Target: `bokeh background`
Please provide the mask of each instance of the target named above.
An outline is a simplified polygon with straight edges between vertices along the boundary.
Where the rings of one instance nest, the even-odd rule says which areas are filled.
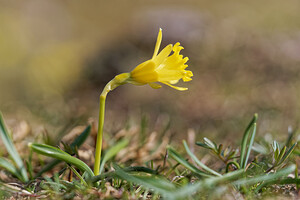
[[[185,138],[189,127],[195,130],[199,139],[205,136],[220,142],[225,139],[231,141],[241,137],[246,126],[255,112],[259,114],[258,128],[260,136],[269,133],[286,138],[289,125],[295,129],[299,126],[300,109],[300,2],[296,0],[236,1],[232,0],[224,1],[191,0],[181,1],[142,1],[138,0],[126,1],[89,1],[29,0],[27,1],[0,1],[0,107],[9,125],[25,121],[36,135],[46,128],[53,138],[68,126],[79,124],[83,125],[98,117],[98,98],[105,84],[117,74],[130,71],[139,64],[152,56],[158,29],[163,28],[163,46],[180,41],[185,48],[181,53],[189,58],[189,69],[194,72],[193,81],[179,84],[190,89],[184,92],[180,92],[166,86],[158,90],[154,90],[148,86],[125,85],[110,93],[107,99],[105,129],[107,133],[113,133],[131,124],[139,124],[142,119],[147,118],[150,132],[154,129],[156,124],[170,121],[170,129],[177,139]]]

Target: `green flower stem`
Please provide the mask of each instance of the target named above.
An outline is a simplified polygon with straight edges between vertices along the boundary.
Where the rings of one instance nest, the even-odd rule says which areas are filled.
[[[103,131],[105,112],[105,103],[106,97],[109,91],[108,89],[107,91],[107,86],[108,86],[110,82],[109,82],[103,91],[100,96],[99,109],[99,114],[98,129],[96,145],[95,157],[94,172],[95,175],[99,175],[100,164],[101,160],[102,142],[103,135]]]
[[[128,73],[124,73],[117,76],[108,83],[103,90],[100,96],[99,107],[99,114],[98,129],[96,145],[95,155],[94,172],[95,176],[99,175],[99,174],[101,159],[102,144],[103,132],[104,121],[105,113],[105,102],[107,94],[111,91],[117,87],[126,83],[130,77],[130,74]]]

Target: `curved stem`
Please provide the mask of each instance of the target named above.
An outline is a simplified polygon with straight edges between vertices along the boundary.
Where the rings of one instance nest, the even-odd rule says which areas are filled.
[[[103,135],[103,131],[105,112],[105,102],[108,92],[112,90],[111,86],[113,82],[114,79],[108,83],[105,87],[100,96],[99,105],[99,113],[98,130],[97,137],[95,154],[94,173],[95,175],[99,175],[99,172],[101,160],[102,142]]]
[[[103,132],[104,121],[105,113],[105,102],[107,94],[114,89],[119,86],[125,84],[130,77],[130,73],[122,73],[122,74],[115,76],[116,77],[109,82],[107,84],[103,90],[100,96],[99,107],[99,113],[98,130],[97,137],[95,154],[94,173],[95,176],[99,175],[99,174],[101,159],[102,144]]]
[[[99,113],[98,130],[97,136],[96,147],[95,156],[94,173],[95,175],[99,175],[99,173],[101,158],[102,143],[103,131],[104,119],[105,111],[105,105],[106,95],[104,96],[101,95],[100,97],[99,108],[100,106]]]

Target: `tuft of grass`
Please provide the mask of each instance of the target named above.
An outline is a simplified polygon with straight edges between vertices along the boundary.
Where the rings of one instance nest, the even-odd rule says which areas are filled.
[[[254,116],[243,134],[239,147],[233,148],[226,147],[222,144],[218,144],[205,137],[202,142],[195,142],[197,148],[192,148],[188,146],[186,141],[183,141],[182,149],[176,149],[171,146],[166,147],[167,152],[158,159],[147,160],[144,164],[137,166],[130,166],[130,162],[118,163],[117,156],[120,151],[128,150],[134,141],[140,143],[141,139],[125,137],[112,138],[104,154],[100,168],[101,174],[95,177],[88,164],[79,159],[77,151],[88,137],[91,128],[89,125],[70,145],[63,144],[64,150],[44,144],[33,143],[29,145],[32,151],[56,159],[66,164],[58,171],[49,171],[53,166],[59,167],[57,160],[50,160],[51,168],[46,166],[38,171],[34,168],[38,165],[32,164],[30,172],[42,175],[46,172],[53,175],[50,177],[30,176],[30,180],[26,184],[14,186],[0,183],[0,189],[4,191],[0,195],[22,194],[25,197],[45,198],[52,199],[57,198],[70,199],[74,198],[99,199],[175,199],[222,199],[225,195],[234,198],[238,195],[244,198],[258,198],[269,197],[270,193],[275,193],[278,187],[285,187],[290,188],[300,185],[297,166],[294,159],[300,155],[295,137],[289,135],[286,141],[280,143],[274,140],[271,144],[261,139],[259,144],[255,142],[257,115]],[[18,172],[14,170],[12,162],[5,158],[0,158],[0,165],[9,172],[19,178]],[[212,154],[204,161],[196,152],[204,149]],[[145,137],[146,123],[141,123],[141,138]],[[151,141],[158,144],[161,138]],[[186,153],[178,153],[184,149]]]
[[[2,113],[0,111],[0,135],[4,144],[5,147],[11,158],[13,162],[14,163],[12,163],[6,159],[2,158],[0,160],[0,167],[2,167],[17,177],[19,180],[23,182],[27,182],[28,180],[27,172],[24,164],[12,141],[12,139],[6,127],[4,122]]]

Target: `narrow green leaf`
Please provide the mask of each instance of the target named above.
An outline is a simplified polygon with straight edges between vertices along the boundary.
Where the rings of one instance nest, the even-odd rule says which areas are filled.
[[[254,123],[253,126],[253,130],[251,135],[250,138],[249,144],[247,149],[246,156],[244,160],[244,162],[242,168],[245,168],[248,162],[249,156],[250,156],[250,152],[251,152],[254,140],[256,133],[256,123]]]
[[[223,145],[224,144],[220,144],[218,148],[217,147],[217,152],[222,155],[224,156]]]
[[[279,153],[279,148],[277,148],[274,153],[274,156],[275,162],[279,162],[278,158],[280,151]]]
[[[279,145],[277,141],[275,140],[274,140],[272,145],[274,153],[277,149],[279,149]]]
[[[232,150],[229,154],[227,158],[227,160],[229,160],[233,158],[236,154],[236,150]]]
[[[256,114],[255,113],[251,121],[247,127],[244,133],[241,145],[240,161],[240,165],[241,167],[244,166],[246,154],[245,155],[246,151],[247,144],[249,133],[250,133],[250,129],[251,129],[253,125],[257,120],[258,115]]]
[[[205,137],[204,136],[204,141],[206,145],[213,149],[217,150],[217,145],[213,142],[207,138]]]
[[[75,139],[71,144],[70,147],[74,150],[75,148],[79,148],[85,141],[89,135],[91,131],[91,125],[88,125],[81,134],[77,137]]]
[[[4,122],[2,113],[0,111],[0,135],[2,139],[3,143],[11,157],[15,163],[17,167],[17,168],[20,172],[21,177],[22,177],[21,181],[26,182],[28,181],[28,178],[25,166],[14,145],[10,137]]]
[[[263,177],[260,177],[264,180],[262,181],[258,180],[259,181],[257,182],[257,177],[254,177],[254,181],[253,179],[252,183],[247,183],[248,184],[257,184],[255,183],[262,182],[257,188],[256,188],[254,192],[257,193],[264,187],[268,185],[277,184],[296,184],[296,186],[300,183],[300,179],[298,179],[296,175],[295,178],[284,177],[292,173],[293,169],[294,169],[296,173],[297,169],[297,165],[292,165],[288,167],[270,175],[268,174]],[[251,180],[249,181],[251,182]]]
[[[286,152],[286,146],[284,146],[280,151],[280,152],[277,159],[279,163],[281,161]]]
[[[239,164],[235,161],[233,161],[229,162],[226,166],[226,173],[230,172],[229,171],[229,169],[230,165],[234,165],[237,169],[241,169],[240,168]]]
[[[31,149],[37,153],[54,158],[64,161],[75,166],[83,172],[87,172],[89,176],[94,176],[94,175],[93,171],[89,168],[89,166],[84,163],[84,162],[76,158],[57,148],[47,145],[44,144],[30,143],[29,146]]]
[[[196,145],[200,146],[207,149],[211,149],[209,146],[201,142],[196,142]]]
[[[283,178],[283,177],[288,175],[293,172],[294,172],[295,168],[295,165],[291,165],[287,167],[272,174],[259,175],[252,178],[249,178],[249,177],[238,180],[233,183],[236,185],[250,185],[259,183],[265,181],[272,181],[276,179]]]
[[[284,161],[285,163],[285,161],[293,152],[296,147],[297,143],[294,143],[285,154],[278,164],[279,165],[281,165]]]
[[[130,166],[132,167],[127,167],[123,169],[124,171],[129,172],[142,172],[154,175],[157,174],[157,171],[144,167],[140,166]],[[112,171],[114,172],[109,172],[103,173],[99,175],[91,177],[89,181],[88,182],[94,183],[100,180],[104,179],[108,177],[114,177],[114,173],[116,172]]]
[[[102,170],[103,171],[105,163],[113,157],[121,150],[123,149],[128,145],[129,141],[127,139],[123,139],[125,140],[122,140],[113,146],[108,150],[106,152],[102,160],[100,167],[99,173],[101,174]]]
[[[69,164],[69,167],[74,174],[81,180],[81,184],[82,182],[85,186],[89,186],[88,185],[81,175],[71,166]]]
[[[168,192],[168,191],[172,191],[176,189],[175,185],[170,182],[162,177],[153,175],[151,176],[136,175],[130,174],[118,167],[115,172],[116,175],[120,178],[124,180],[129,181],[134,183],[139,184],[147,188],[152,189],[153,189],[158,192],[164,194]]]
[[[75,148],[79,148],[85,141],[89,135],[91,130],[91,125],[88,125],[82,133],[77,137],[75,139],[71,144],[70,146],[73,150],[74,152]],[[50,162],[38,172],[35,176],[35,178],[39,177],[40,176],[44,173],[50,170],[62,161],[60,160],[55,159]]]
[[[23,179],[18,169],[10,162],[6,159],[4,158],[0,158],[0,167],[3,168],[9,172],[13,175],[17,177],[20,181],[21,180]]]
[[[215,171],[211,169],[201,162],[190,150],[185,140],[184,139],[183,143],[186,151],[189,155],[196,163],[198,165],[202,168],[208,172],[217,176],[222,176],[222,175]]]
[[[187,161],[181,156],[173,149],[170,147],[167,148],[170,156],[179,163],[184,166],[191,171],[196,174],[204,177],[210,177],[212,176],[208,174],[198,169],[198,168]]]
[[[200,192],[208,188],[212,188],[216,186],[214,185],[220,184],[226,182],[230,182],[237,179],[237,178],[241,177],[241,175],[245,172],[242,170],[236,170],[238,171],[231,172],[226,174],[221,177],[215,177],[207,178],[203,180],[197,182],[193,184],[189,184],[185,186],[183,186],[179,188],[174,191],[166,193],[164,194],[168,197],[165,199],[185,199],[190,196],[191,196],[197,192]]]

